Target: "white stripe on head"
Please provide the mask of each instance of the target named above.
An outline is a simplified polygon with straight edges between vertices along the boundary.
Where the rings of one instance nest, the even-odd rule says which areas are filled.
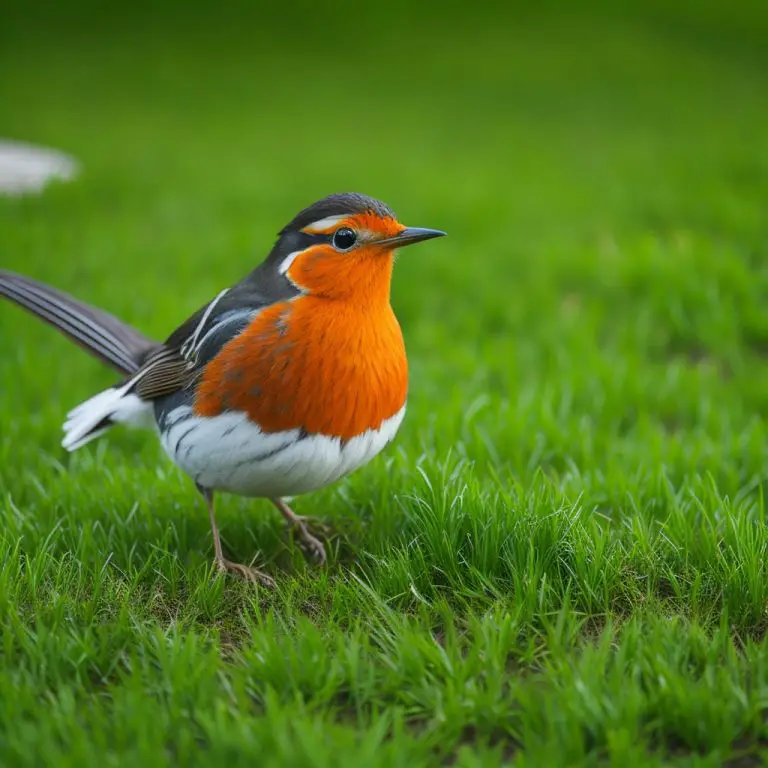
[[[300,250],[292,252],[286,256],[280,264],[278,270],[280,274],[285,275],[288,271],[297,257],[304,252]]]
[[[340,222],[350,217],[347,215],[338,215],[324,218],[314,222],[303,228],[303,231],[311,233],[318,233],[332,228]]]

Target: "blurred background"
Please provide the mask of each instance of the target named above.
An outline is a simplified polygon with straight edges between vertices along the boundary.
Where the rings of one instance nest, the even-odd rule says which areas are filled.
[[[226,763],[254,753],[257,765],[344,765],[497,764],[663,764],[758,765],[766,739],[766,499],[768,472],[768,6],[767,0],[562,0],[440,3],[138,2],[0,0],[0,137],[59,149],[78,161],[78,177],[26,196],[0,196],[0,267],[23,272],[106,308],[158,339],[263,259],[280,229],[301,208],[330,192],[355,190],[386,200],[407,225],[443,228],[450,236],[403,251],[395,271],[392,300],[406,339],[411,375],[408,414],[395,442],[380,458],[336,485],[296,500],[297,513],[323,518],[336,533],[330,570],[311,570],[268,503],[222,495],[216,511],[228,556],[267,564],[281,585],[272,596],[210,578],[211,534],[203,505],[191,482],[165,460],[153,436],[121,430],[70,456],[58,445],[65,412],[115,380],[112,374],[39,321],[0,300],[0,623],[0,745],[11,748],[9,763],[104,765],[125,749],[123,764]]]
[[[624,467],[633,466],[633,445],[685,473],[701,459],[733,487],[760,469],[761,451],[730,466],[717,447],[738,434],[759,441],[752,418],[768,411],[766,268],[768,253],[768,13],[764,2],[685,2],[403,3],[127,3],[114,6],[79,0],[65,3],[5,3],[0,26],[0,137],[38,143],[70,153],[82,167],[76,181],[53,185],[41,196],[0,199],[0,265],[32,274],[109,308],[157,337],[264,258],[278,230],[300,208],[331,191],[356,190],[384,199],[410,225],[443,228],[451,237],[401,256],[392,295],[411,352],[414,425],[405,444],[446,450],[460,442],[480,462],[504,459],[517,474],[611,454]],[[111,381],[107,373],[15,308],[0,304],[0,325],[17,329],[18,337],[0,369],[0,387],[35,401],[52,420],[63,407],[33,375],[41,359],[67,361],[65,374],[78,380],[75,399]],[[688,456],[677,439],[693,431],[707,433],[700,455]],[[58,437],[45,429],[37,437],[54,445]],[[467,418],[480,419],[482,429],[466,430]],[[433,429],[439,396],[441,428]]]

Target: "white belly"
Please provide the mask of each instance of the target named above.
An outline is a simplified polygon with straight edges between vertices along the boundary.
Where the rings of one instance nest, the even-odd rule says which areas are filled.
[[[229,412],[210,418],[193,415],[191,407],[183,406],[171,412],[167,421],[168,427],[161,437],[163,447],[174,462],[203,487],[249,497],[270,497],[293,496],[312,491],[334,482],[370,461],[394,438],[404,417],[405,407],[383,422],[377,430],[371,430],[342,444],[340,439],[321,435],[301,436],[300,430],[266,434],[241,412]]]

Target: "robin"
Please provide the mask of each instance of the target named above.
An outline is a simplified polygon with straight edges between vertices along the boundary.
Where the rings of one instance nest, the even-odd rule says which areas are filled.
[[[365,195],[347,193],[330,195],[301,211],[282,229],[268,257],[240,282],[220,293],[175,330],[162,345],[113,316],[35,280],[0,269],[0,293],[46,321],[125,378],[68,412],[62,446],[72,452],[119,424],[155,428],[170,459],[192,478],[208,507],[217,569],[271,586],[273,580],[260,570],[224,558],[214,511],[215,492],[267,498],[294,527],[301,542],[322,563],[326,558],[324,546],[311,532],[307,520],[294,513],[283,498],[297,496],[333,483],[372,460],[394,437],[404,417],[408,386],[408,366],[402,333],[389,301],[395,249],[446,234],[440,230],[404,227],[388,206]]]

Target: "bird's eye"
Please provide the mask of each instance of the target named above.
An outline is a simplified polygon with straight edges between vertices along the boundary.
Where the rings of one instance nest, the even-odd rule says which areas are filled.
[[[332,242],[335,248],[341,251],[345,251],[351,249],[355,244],[357,237],[354,231],[348,228],[341,228],[334,233]]]

